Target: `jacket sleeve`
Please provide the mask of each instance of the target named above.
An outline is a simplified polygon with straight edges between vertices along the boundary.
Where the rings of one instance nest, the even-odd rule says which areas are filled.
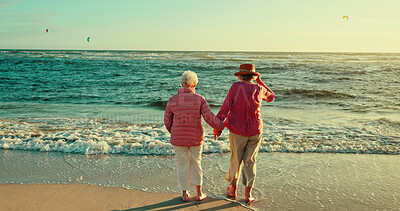
[[[269,91],[265,88],[263,86],[264,94],[265,92],[263,99],[264,100],[268,102],[272,102],[275,98],[275,94],[274,93]]]
[[[205,121],[212,127],[220,131],[222,131],[224,128],[224,123],[218,117],[214,115],[205,99],[202,96],[201,109],[201,113]]]
[[[266,85],[265,84],[260,78],[259,76],[257,79],[257,83],[262,87],[264,94],[263,100],[268,101],[266,102],[271,102],[275,99],[275,95],[273,91]]]
[[[170,134],[171,132],[171,130],[173,122],[173,117],[174,115],[171,110],[170,103],[171,102],[168,102],[166,108],[164,115],[164,123],[166,128],[169,132]]]
[[[217,116],[220,120],[224,120],[227,116],[231,109],[234,101],[235,90],[233,85],[232,85],[218,113]]]

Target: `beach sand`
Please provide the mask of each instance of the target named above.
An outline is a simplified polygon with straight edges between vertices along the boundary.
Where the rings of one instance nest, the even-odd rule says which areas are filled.
[[[211,198],[200,203],[194,200],[187,203],[182,202],[177,186],[174,156],[85,155],[64,153],[52,153],[12,150],[0,150],[0,185],[0,210],[59,210],[63,208],[70,210],[88,209],[89,210],[173,210],[177,209],[202,210],[247,209],[240,205],[244,204],[244,187],[240,184],[238,188],[238,201],[233,203],[224,199],[228,183],[224,180],[229,164],[229,153],[204,154],[202,159],[204,174],[203,191]],[[400,210],[400,155],[303,153],[259,153],[257,161],[257,178],[253,193],[257,200],[251,207],[259,210]],[[195,194],[194,187],[189,192]]]
[[[179,194],[171,193],[150,193],[137,190],[129,190],[122,188],[105,187],[83,184],[7,184],[5,185],[0,185],[0,210],[87,210],[185,210],[248,210],[240,205],[240,204],[221,199],[217,199],[209,197],[201,202],[195,200],[193,195],[188,203],[182,201]]]

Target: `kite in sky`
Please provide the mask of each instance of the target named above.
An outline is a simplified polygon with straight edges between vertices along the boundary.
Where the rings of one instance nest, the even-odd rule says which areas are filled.
[[[87,37],[87,42],[90,42],[90,37]]]
[[[349,17],[346,15],[342,17],[344,18],[342,19],[348,20]]]
[[[46,33],[48,33],[48,29],[46,29]]]

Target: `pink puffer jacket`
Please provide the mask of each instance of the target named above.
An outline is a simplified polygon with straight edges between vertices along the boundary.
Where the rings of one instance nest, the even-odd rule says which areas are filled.
[[[179,146],[198,146],[203,144],[203,131],[201,117],[202,116],[209,125],[214,128],[221,131],[224,127],[224,123],[217,118],[212,112],[203,96],[194,93],[194,90],[187,88],[178,89],[178,93],[170,98],[167,104],[164,117],[164,122],[167,129],[171,134],[171,138],[170,141],[172,145]]]

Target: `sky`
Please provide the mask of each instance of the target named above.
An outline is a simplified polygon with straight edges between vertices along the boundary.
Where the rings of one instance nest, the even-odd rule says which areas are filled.
[[[319,52],[393,52],[400,53],[400,0],[78,0],[0,0],[0,49],[50,49],[103,50],[143,50],[198,51],[248,51]],[[87,37],[91,37],[90,43],[86,41]],[[346,14],[349,18],[343,19]]]

